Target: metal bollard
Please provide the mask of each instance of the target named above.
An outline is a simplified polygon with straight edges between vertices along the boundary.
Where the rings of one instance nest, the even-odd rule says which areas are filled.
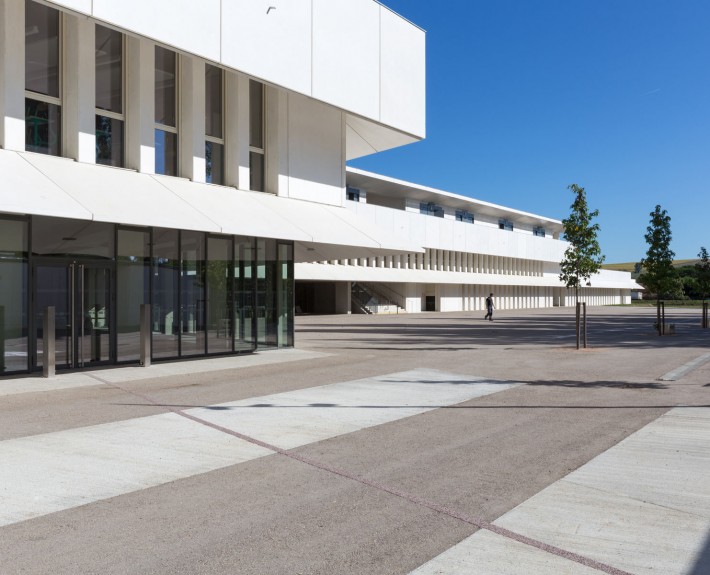
[[[50,306],[45,309],[43,321],[43,376],[46,378],[55,376],[56,372],[56,350],[55,311],[55,306]]]
[[[150,304],[140,304],[140,364],[144,367],[150,367],[151,363],[151,321]]]

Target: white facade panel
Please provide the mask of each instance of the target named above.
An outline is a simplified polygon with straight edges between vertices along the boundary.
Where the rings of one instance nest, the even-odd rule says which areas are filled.
[[[379,100],[380,92],[380,41],[379,34],[380,5],[370,0],[313,0],[313,97],[329,102],[371,119],[380,120]]]
[[[311,0],[292,0],[276,3],[271,0],[222,0],[222,49],[221,60],[223,64],[268,82],[308,95],[312,93],[311,46],[312,31]]]
[[[220,61],[220,40],[219,27],[221,10],[220,5],[221,0],[201,0],[197,3],[193,0],[93,0],[93,16],[130,31],[143,35],[184,51],[215,61]],[[224,4],[233,4],[231,0]]]
[[[390,125],[421,138],[425,137],[425,84],[426,80],[425,63],[425,32],[408,23],[385,7],[380,7],[381,15],[381,109],[380,120],[384,123]]]
[[[288,172],[289,178],[288,197],[339,206],[344,203],[344,164],[343,135],[344,125],[341,111],[318,102],[299,95],[289,95],[288,116]]]

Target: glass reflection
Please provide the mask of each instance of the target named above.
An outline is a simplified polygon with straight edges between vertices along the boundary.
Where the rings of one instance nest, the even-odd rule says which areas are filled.
[[[122,88],[123,80],[123,35],[119,32],[96,24],[95,37],[95,64],[96,108],[113,112],[119,114],[123,113],[123,92]]]
[[[178,231],[159,228],[153,228],[153,284],[152,327],[153,357],[158,358],[175,357],[179,356],[179,309],[178,304],[180,265],[179,264]]]
[[[155,131],[155,151],[156,173],[171,176],[177,176],[177,165],[178,161],[177,152],[177,134],[157,129]]]
[[[199,355],[205,353],[205,275],[204,234],[200,232],[185,231],[181,233],[180,299],[180,318],[181,356]]]
[[[254,307],[254,258],[255,254],[254,245],[254,238],[235,237],[235,265],[234,269],[235,295],[235,351],[250,351],[256,348],[254,324],[255,320]]]
[[[30,0],[25,0],[25,88],[30,91],[56,98],[60,98],[60,85],[59,76],[60,54],[59,27],[60,15],[59,11]]]
[[[223,138],[223,107],[222,103],[223,85],[223,74],[220,68],[207,64],[205,70],[205,125],[206,135],[216,138]]]
[[[209,183],[221,185],[224,183],[224,159],[224,146],[220,144],[208,141],[205,144],[206,172],[206,182]]]
[[[150,233],[146,230],[137,230],[119,229],[117,233],[116,286],[117,354],[117,361],[131,361],[140,359],[140,305],[150,303],[149,291],[150,279]]]
[[[0,219],[0,374],[28,370],[28,320],[27,316],[28,292],[28,221],[11,219]]]
[[[156,45],[155,50],[155,123],[167,126],[176,127],[176,106],[177,102],[176,95],[176,53]]]
[[[25,103],[25,147],[27,151],[57,156],[61,154],[61,106],[37,100],[26,98]]]
[[[233,329],[233,296],[232,259],[233,243],[231,238],[208,237],[207,288],[207,306],[208,318],[207,323],[208,353],[223,353],[232,351]]]
[[[96,115],[96,162],[99,164],[117,167],[123,167],[124,163],[124,122],[120,120],[115,119],[104,116]]]

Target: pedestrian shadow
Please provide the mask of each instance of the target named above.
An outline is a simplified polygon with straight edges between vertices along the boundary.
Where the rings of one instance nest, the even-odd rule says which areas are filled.
[[[703,548],[697,556],[695,564],[692,570],[688,572],[688,575],[706,575],[710,574],[710,532],[708,532]]]

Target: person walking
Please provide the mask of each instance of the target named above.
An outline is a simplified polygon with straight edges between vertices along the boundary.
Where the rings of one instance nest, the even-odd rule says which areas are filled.
[[[484,319],[488,319],[489,321],[493,321],[492,317],[494,308],[495,308],[493,301],[493,298],[494,294],[490,292],[490,295],[486,298],[485,302],[487,311],[487,313],[484,317]]]

